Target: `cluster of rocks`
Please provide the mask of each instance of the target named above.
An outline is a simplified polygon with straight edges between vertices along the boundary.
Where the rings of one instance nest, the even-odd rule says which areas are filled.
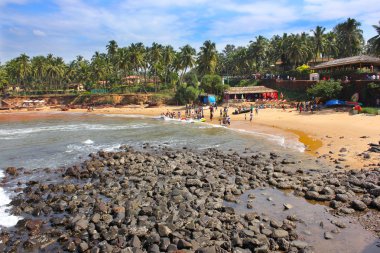
[[[378,144],[374,143],[370,143],[369,145],[370,147],[368,150],[369,152],[380,153],[380,142],[379,140]]]
[[[0,250],[7,252],[34,250],[50,252],[224,252],[267,252],[274,251],[297,252],[311,252],[312,248],[306,243],[299,239],[296,229],[298,220],[296,216],[289,216],[281,222],[253,212],[242,214],[236,213],[234,209],[224,205],[224,201],[238,202],[241,195],[247,190],[272,185],[280,189],[292,189],[296,195],[319,201],[329,201],[330,205],[342,214],[365,210],[370,207],[380,209],[380,189],[379,182],[380,170],[362,171],[335,171],[331,172],[312,170],[305,171],[297,167],[297,163],[281,157],[273,153],[267,154],[257,153],[245,156],[234,153],[228,154],[215,149],[207,150],[201,154],[186,150],[182,151],[165,149],[158,153],[138,152],[123,146],[121,152],[109,152],[101,151],[90,155],[90,159],[80,164],[65,169],[62,180],[52,183],[29,181],[23,191],[12,200],[12,214],[26,217],[14,229],[4,230],[0,235]],[[14,177],[19,174],[10,169]]]

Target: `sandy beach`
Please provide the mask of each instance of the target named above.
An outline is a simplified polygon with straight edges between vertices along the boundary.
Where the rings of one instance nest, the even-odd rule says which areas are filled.
[[[318,158],[331,162],[339,168],[354,169],[359,169],[368,167],[377,166],[380,162],[380,154],[373,153],[369,153],[369,157],[365,158],[362,154],[369,149],[368,143],[378,143],[380,140],[380,116],[370,116],[362,114],[356,115],[351,115],[347,112],[336,112],[333,110],[325,110],[312,114],[308,112],[300,114],[293,109],[286,110],[269,108],[265,109],[260,109],[258,115],[254,114],[253,121],[249,122],[249,114],[232,115],[231,112],[235,109],[231,107],[230,112],[232,122],[230,127],[248,131],[254,131],[284,136],[286,138],[296,138],[306,146],[305,152]],[[158,116],[163,112],[172,111],[180,111],[184,112],[185,107],[180,106],[145,107],[137,105],[132,105],[119,108],[110,107],[104,108],[96,108],[92,113],[124,114],[135,115]],[[205,116],[208,122],[214,124],[219,124],[218,117],[214,117],[213,121],[209,121],[209,110],[205,110]],[[2,111],[2,113],[12,113],[27,112],[27,110],[14,110],[10,111]],[[60,109],[52,109],[48,107],[37,109],[40,111],[56,111]],[[70,109],[70,112],[87,112],[87,109]],[[219,109],[216,115],[219,115]]]

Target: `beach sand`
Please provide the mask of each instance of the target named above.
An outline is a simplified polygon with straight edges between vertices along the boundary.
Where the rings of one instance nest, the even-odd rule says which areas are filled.
[[[249,122],[249,112],[245,121],[245,114],[235,115],[230,114],[235,109],[231,107],[229,113],[231,116],[231,128],[235,128],[247,131],[253,131],[283,136],[286,138],[296,138],[306,146],[306,152],[313,156],[327,161],[332,163],[340,168],[357,169],[376,166],[380,166],[380,154],[370,153],[370,158],[364,158],[362,154],[369,149],[368,143],[378,143],[380,140],[380,116],[368,116],[363,114],[355,115],[349,115],[348,112],[336,112],[333,110],[325,110],[313,114],[309,113],[304,113],[300,114],[294,110],[287,110],[267,108],[268,109],[260,109],[258,115],[254,114],[253,121]],[[146,108],[145,107],[136,105],[119,108],[110,107],[106,108],[96,108],[92,113],[126,114],[135,115],[158,116],[163,112],[172,111],[182,111],[183,116],[185,107],[181,106],[166,106]],[[218,118],[220,107],[218,107],[218,111],[215,115],[214,120],[210,122],[209,117],[209,110],[204,110],[207,121],[214,124],[219,124]],[[87,109],[70,109],[70,112],[87,112]],[[56,111],[59,109],[51,109],[46,107],[39,110],[42,111]],[[26,110],[3,111],[4,112],[26,112]]]

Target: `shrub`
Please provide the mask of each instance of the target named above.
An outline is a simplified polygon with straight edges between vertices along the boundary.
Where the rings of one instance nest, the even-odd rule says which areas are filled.
[[[340,93],[343,87],[339,81],[329,80],[327,81],[321,81],[319,82],[315,85],[310,88],[307,89],[307,94],[311,97],[320,97],[323,99],[329,99],[337,97]]]

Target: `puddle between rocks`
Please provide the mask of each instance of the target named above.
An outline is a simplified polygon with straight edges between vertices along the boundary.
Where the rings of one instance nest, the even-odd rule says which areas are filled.
[[[346,217],[334,216],[328,212],[328,207],[317,203],[310,202],[303,198],[294,196],[291,192],[285,192],[272,188],[265,188],[246,191],[240,198],[240,203],[224,202],[224,206],[233,207],[237,213],[243,214],[250,212],[256,212],[261,215],[270,219],[283,220],[289,215],[295,215],[302,221],[296,223],[299,239],[305,241],[314,248],[315,252],[320,252],[371,253],[380,252],[380,240],[370,232],[365,230],[353,217]],[[335,229],[340,229],[338,234],[332,233],[334,237],[331,241],[324,239],[324,232],[330,232]],[[342,222],[348,227],[341,229],[331,223],[332,220]],[[252,201],[253,205],[252,210],[246,207],[248,201]],[[284,205],[286,203],[293,206],[290,210],[285,210]],[[254,194],[256,198],[252,199],[247,198],[249,194]],[[322,221],[323,227],[320,226]]]

